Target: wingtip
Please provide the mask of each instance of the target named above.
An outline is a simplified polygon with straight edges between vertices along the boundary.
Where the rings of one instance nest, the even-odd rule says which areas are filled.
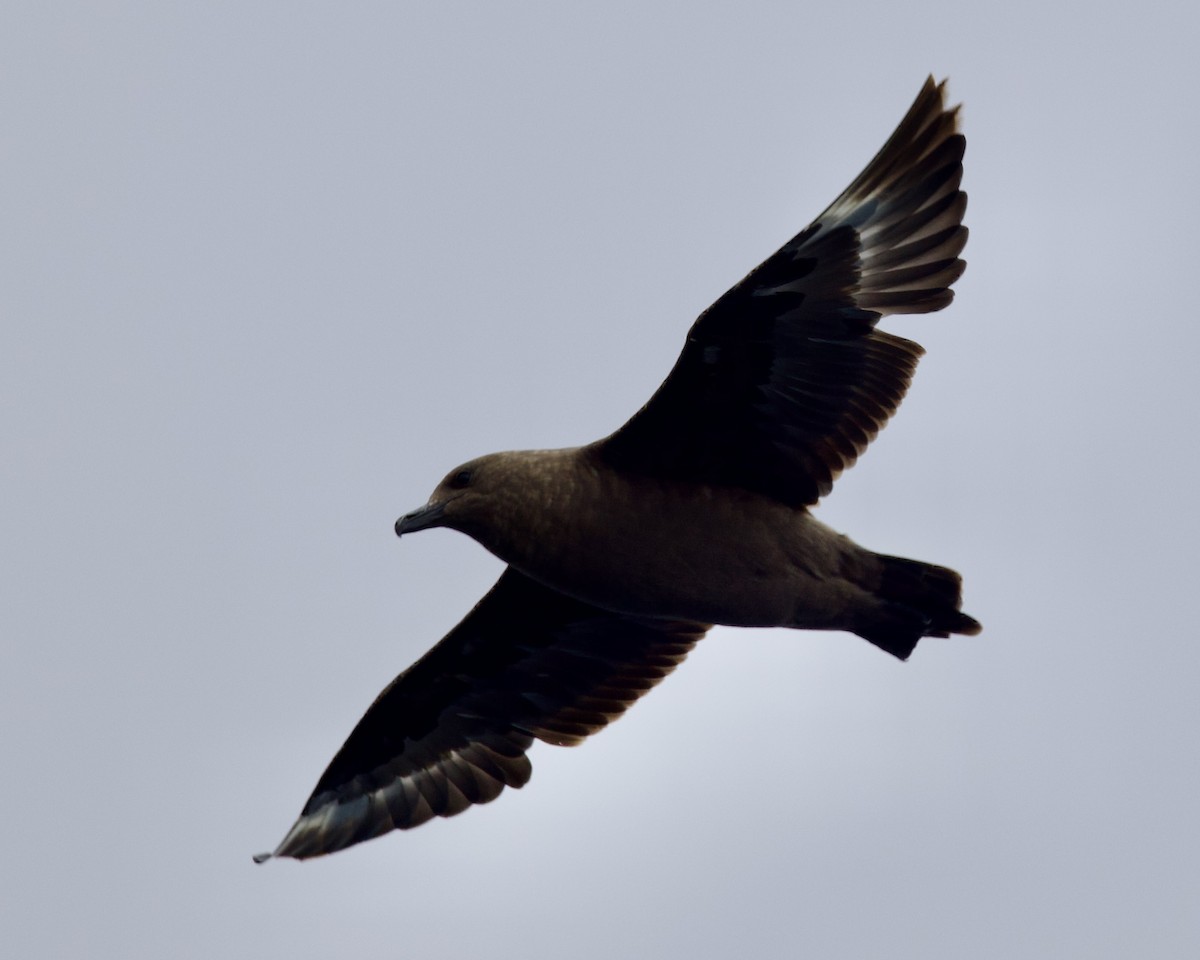
[[[961,133],[961,114],[962,102],[952,103],[949,77],[944,77],[939,81],[935,81],[934,74],[930,74],[926,82],[927,88],[932,88],[936,93],[942,110],[951,117],[954,132]]]
[[[274,854],[271,852],[263,852],[252,855],[252,859],[255,864],[262,864],[274,858]]]

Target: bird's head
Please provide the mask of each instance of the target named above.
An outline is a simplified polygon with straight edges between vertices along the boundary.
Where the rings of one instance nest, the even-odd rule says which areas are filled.
[[[447,527],[460,530],[470,527],[474,519],[488,512],[505,482],[507,471],[496,465],[503,455],[493,454],[474,459],[451,470],[435,489],[426,504],[402,516],[396,521],[395,528],[397,536],[433,527]]]

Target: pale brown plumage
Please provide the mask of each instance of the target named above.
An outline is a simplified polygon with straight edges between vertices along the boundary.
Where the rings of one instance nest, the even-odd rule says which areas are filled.
[[[505,786],[521,786],[531,774],[526,752],[534,739],[573,745],[612,721],[675,667],[712,624],[848,630],[905,659],[922,637],[977,633],[980,625],[960,611],[960,577],[944,567],[872,553],[819,523],[808,511],[894,414],[923,350],[916,344],[874,328],[883,314],[933,312],[952,301],[950,286],[963,272],[965,194],[959,189],[965,140],[957,131],[957,110],[944,107],[943,87],[929,80],[893,136],[865,170],[824,213],[699,316],[671,373],[652,399],[615,434],[582,448],[488,454],[450,472],[425,506],[397,520],[397,534],[441,525],[467,533],[510,565],[494,588],[454,630],[381,693],[322,776],[300,817],[273,856],[312,857],[494,799]]]

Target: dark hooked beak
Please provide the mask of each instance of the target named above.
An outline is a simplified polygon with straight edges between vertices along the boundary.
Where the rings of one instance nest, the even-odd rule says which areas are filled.
[[[444,514],[445,504],[441,502],[430,502],[422,507],[404,515],[396,521],[395,530],[397,536],[402,536],[406,533],[412,532],[440,525]]]

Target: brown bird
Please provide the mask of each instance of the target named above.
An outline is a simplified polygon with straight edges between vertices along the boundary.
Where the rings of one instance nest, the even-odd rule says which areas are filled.
[[[270,856],[313,857],[494,799],[506,786],[519,787],[531,777],[527,752],[534,739],[570,746],[605,727],[672,670],[713,624],[850,631],[904,660],[922,637],[978,633],[981,625],[961,611],[961,577],[946,567],[872,553],[817,521],[809,511],[896,411],[923,351],[918,344],[875,329],[882,315],[939,311],[953,300],[950,287],[964,271],[966,195],[960,190],[965,139],[957,130],[957,108],[945,108],[943,87],[930,78],[894,134],[862,173],[819,217],[697,318],[673,370],[649,402],[613,435],[581,448],[489,454],[450,471],[426,504],[396,521],[397,535],[438,526],[465,532],[509,565],[497,583],[457,627],[382,692],[323,774],[297,822]]]

